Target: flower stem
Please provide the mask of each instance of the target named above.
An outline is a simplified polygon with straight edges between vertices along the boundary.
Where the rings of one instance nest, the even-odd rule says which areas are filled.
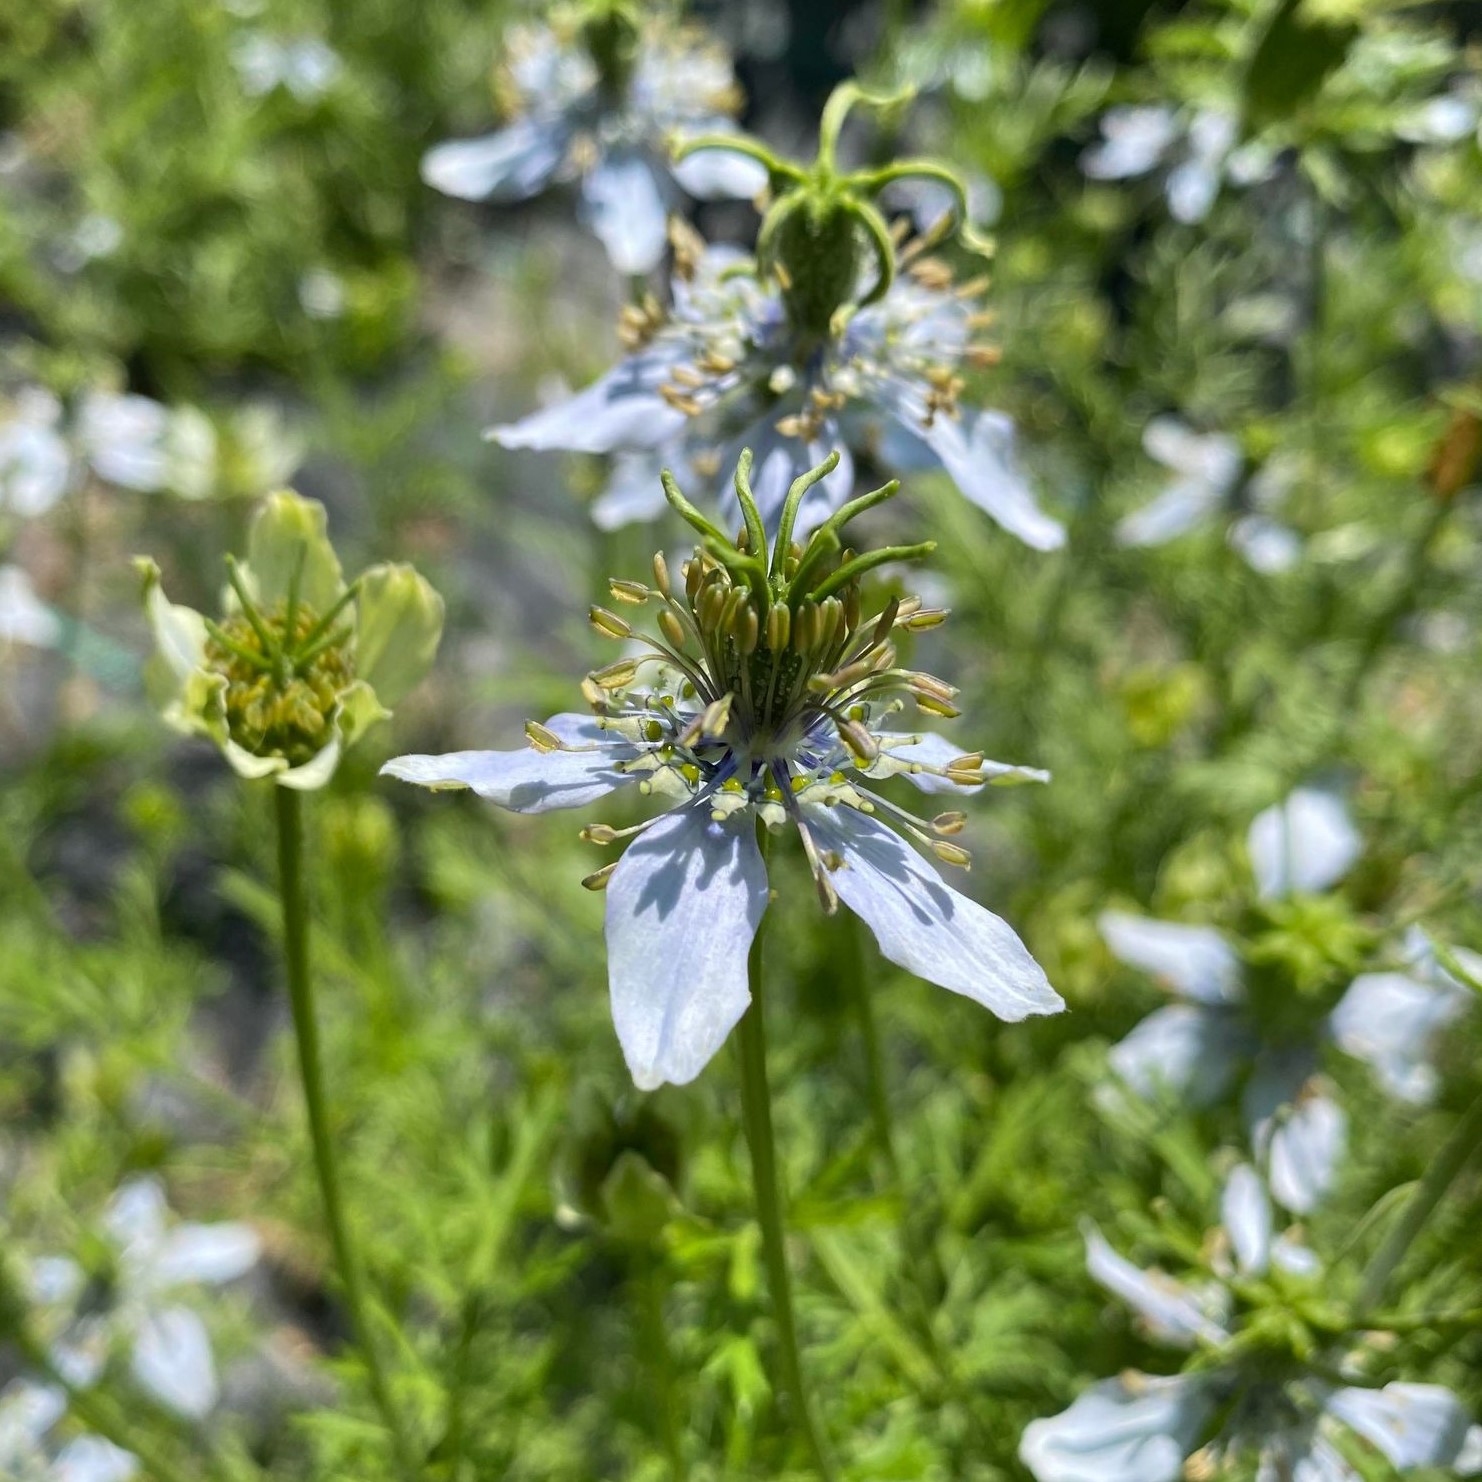
[[[326,1106],[317,1019],[314,1007],[308,955],[308,914],[303,879],[303,831],[300,795],[292,789],[274,785],[278,834],[278,855],[287,977],[302,1082],[321,1197],[332,1246],[354,1333],[366,1366],[372,1396],[389,1433],[398,1469],[407,1480],[418,1476],[407,1436],[392,1399],[370,1324],[362,1269],[350,1236]]]
[[[1382,1298],[1391,1277],[1455,1180],[1482,1145],[1482,1096],[1463,1115],[1415,1188],[1404,1214],[1372,1257],[1364,1271],[1355,1309],[1360,1317],[1372,1310]]]
[[[833,1482],[835,1472],[814,1418],[800,1356],[787,1258],[783,1209],[778,1178],[767,1069],[762,970],[764,923],[758,928],[747,959],[751,1002],[738,1027],[737,1040],[740,1063],[743,1118],[751,1157],[755,1200],[763,1241],[763,1251],[781,1351],[782,1372],[814,1470],[827,1482]],[[767,839],[759,824],[758,839],[765,856]]]
[[[876,1139],[888,1173],[894,1184],[900,1184],[900,1170],[896,1151],[892,1116],[883,1057],[870,989],[865,970],[865,952],[861,938],[862,924],[851,914],[841,922],[845,937],[844,976],[849,985],[865,1058],[867,1098]]]
[[[629,1287],[638,1308],[639,1324],[647,1354],[651,1380],[654,1385],[660,1435],[673,1482],[686,1482],[688,1471],[684,1455],[676,1402],[673,1355],[663,1308],[667,1280],[662,1261],[650,1253],[640,1253],[631,1264]]]

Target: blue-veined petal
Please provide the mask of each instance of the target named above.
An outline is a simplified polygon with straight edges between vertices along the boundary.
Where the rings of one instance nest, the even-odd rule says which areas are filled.
[[[1062,1010],[1065,1005],[1015,932],[1006,923],[973,900],[949,888],[934,869],[887,826],[855,809],[807,807],[805,817],[821,853],[834,852],[840,861],[828,877],[843,902],[869,926],[886,958],[920,977],[975,1000],[1008,1022]]]
[[[1394,1382],[1380,1389],[1346,1388],[1335,1391],[1326,1401],[1326,1412],[1370,1442],[1398,1469],[1449,1466],[1457,1461],[1467,1442],[1472,1422],[1464,1406],[1450,1390],[1440,1385]]]
[[[199,1420],[205,1417],[215,1405],[219,1392],[210,1341],[203,1323],[197,1314],[183,1307],[170,1307],[146,1313],[137,1330],[131,1357],[131,1371],[136,1381],[160,1402],[180,1415]]]
[[[1109,1066],[1143,1099],[1154,1100],[1161,1094],[1170,1094],[1195,1106],[1213,1105],[1222,1097],[1253,1050],[1253,1041],[1238,1018],[1228,1011],[1199,1004],[1166,1005],[1146,1017],[1108,1052]]]
[[[1081,1226],[1086,1246],[1087,1271],[1096,1282],[1131,1306],[1153,1338],[1170,1345],[1191,1349],[1201,1341],[1217,1344],[1228,1336],[1222,1324],[1216,1320],[1193,1290],[1159,1270],[1142,1270],[1110,1246],[1093,1222],[1087,1221]]]
[[[768,901],[767,876],[749,813],[729,822],[715,822],[705,804],[686,806],[655,823],[629,846],[611,876],[606,892],[606,935],[613,1020],[630,1071],[639,1089],[691,1082],[717,1052],[750,1003],[746,957]]]
[[[1270,1263],[1272,1238],[1272,1209],[1264,1184],[1255,1169],[1247,1163],[1241,1163],[1231,1171],[1222,1193],[1221,1208],[1222,1223],[1230,1239],[1240,1273],[1250,1276],[1263,1275]]]
[[[1109,909],[1098,917],[1098,928],[1109,949],[1121,962],[1146,972],[1179,995],[1206,1005],[1236,1004],[1244,1001],[1238,957],[1230,943],[1213,927],[1170,922]]]
[[[641,274],[650,271],[663,258],[667,245],[667,208],[655,166],[644,152],[634,149],[615,149],[595,164],[581,180],[581,217],[601,240],[616,271],[627,274]]]
[[[510,810],[530,814],[590,804],[633,779],[617,764],[635,754],[632,748],[615,742],[596,731],[598,750],[539,750],[533,746],[509,751],[468,751],[434,755],[407,755],[392,759],[381,769],[383,774],[432,789],[468,788]],[[581,717],[582,728],[575,732],[584,739],[571,743],[585,745],[595,726],[590,717]],[[562,740],[572,741],[572,736],[561,736],[560,726],[573,727],[569,717],[555,717],[551,727]]]
[[[1057,1416],[1034,1421],[1024,1430],[1018,1457],[1039,1482],[1179,1482],[1185,1459],[1194,1449],[1216,1403],[1201,1376],[1150,1377],[1137,1374],[1099,1382],[1079,1396],[1069,1408]]]
[[[1293,893],[1319,893],[1340,881],[1360,856],[1363,841],[1351,820],[1344,800],[1331,788],[1298,787],[1282,802],[1263,811],[1252,821],[1247,838],[1247,846],[1261,898],[1277,898]]]
[[[550,121],[527,116],[488,136],[442,143],[429,150],[420,163],[423,182],[445,194],[460,199],[510,202],[525,199],[545,189],[566,155],[570,131]]]
[[[494,427],[486,434],[505,448],[596,453],[657,448],[672,441],[684,430],[689,418],[663,400],[658,389],[669,381],[672,370],[686,359],[688,352],[683,344],[657,346],[625,359],[582,391],[511,424]]]

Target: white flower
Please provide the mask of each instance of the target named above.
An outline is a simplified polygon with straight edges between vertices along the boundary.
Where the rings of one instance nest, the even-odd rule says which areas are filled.
[[[279,87],[285,88],[301,103],[314,103],[326,94],[340,75],[343,65],[340,57],[329,45],[316,37],[292,39],[255,32],[239,39],[232,49],[231,58],[246,91],[251,96],[262,96]]]
[[[0,1474],[10,1482],[128,1482],[140,1472],[136,1457],[96,1435],[77,1435],[59,1447],[49,1444],[50,1433],[67,1411],[66,1395],[59,1387],[17,1378],[0,1391]]]
[[[115,1342],[127,1346],[133,1379],[161,1403],[183,1416],[199,1421],[215,1407],[219,1392],[209,1336],[198,1313],[178,1301],[175,1293],[192,1285],[225,1283],[246,1274],[258,1261],[261,1242],[249,1225],[171,1223],[162,1186],[152,1177],[137,1177],[121,1186],[110,1201],[100,1225],[116,1260],[107,1284],[108,1304],[100,1310],[77,1303],[90,1290],[84,1269],[68,1257],[47,1257],[33,1262],[30,1269],[31,1296],[60,1325],[51,1342],[51,1361],[72,1385],[85,1388],[96,1382]]]
[[[526,729],[532,744],[523,750],[399,757],[382,769],[389,775],[430,788],[467,787],[517,813],[586,806],[630,784],[668,810],[629,830],[593,825],[583,835],[597,844],[634,839],[620,859],[587,882],[605,888],[610,988],[615,1026],[635,1083],[645,1089],[693,1080],[749,1006],[747,954],[768,901],[768,879],[756,827],[796,829],[826,910],[842,902],[869,924],[885,956],[905,969],[978,1002],[1009,1022],[1064,1006],[1010,926],[954,890],[899,835],[904,832],[950,864],[966,865],[969,857],[953,840],[966,821],[955,811],[925,821],[875,791],[872,784],[899,775],[928,795],[969,793],[990,782],[1045,781],[1048,774],[962,754],[942,737],[884,726],[908,695],[928,714],[954,715],[949,686],[898,666],[893,631],[934,626],[943,615],[897,599],[869,618],[860,614],[858,577],[881,562],[921,553],[919,547],[872,552],[841,565],[839,531],[852,513],[895,492],[889,487],[838,512],[801,548],[790,540],[799,502],[836,462],[830,459],[795,484],[770,547],[746,482],[745,458],[736,479],[746,517],[745,550],[733,544],[668,484],[670,499],[705,539],[674,585],[657,557],[654,586],[614,581],[615,600],[658,603],[661,640],[642,639],[645,651],[594,672],[584,689],[595,714],[563,714]],[[593,609],[593,626],[616,639],[636,636],[617,613]],[[657,664],[653,680],[639,684],[639,670]]]
[[[118,486],[143,493],[170,490],[188,498],[203,498],[210,492],[216,473],[216,434],[209,420],[195,407],[170,408],[146,396],[94,390],[86,394],[79,409],[76,428],[77,443],[99,477]]]
[[[1145,1098],[1167,1090],[1198,1105],[1216,1105],[1246,1072],[1241,1108],[1274,1193],[1287,1209],[1309,1212],[1329,1188],[1346,1143],[1346,1118],[1317,1075],[1316,1046],[1330,1032],[1346,1050],[1381,1067],[1382,1053],[1355,1028],[1368,1017],[1361,1003],[1349,1006],[1340,1039],[1335,1021],[1315,1014],[1309,1038],[1293,1040],[1287,1030],[1263,1021],[1261,1005],[1252,1001],[1236,946],[1214,927],[1165,922],[1109,910],[1098,919],[1103,938],[1118,960],[1152,974],[1177,1000],[1153,1012],[1112,1049],[1109,1062],[1129,1088]],[[1318,892],[1338,882],[1356,860],[1362,844],[1340,798],[1324,789],[1303,787],[1252,821],[1247,844],[1262,899]]]
[[[0,407],[0,511],[26,520],[46,514],[61,498],[70,484],[72,459],[61,429],[62,409],[55,395],[39,387],[27,386]]]
[[[501,77],[512,121],[490,136],[440,143],[423,158],[422,175],[429,185],[458,199],[512,202],[536,196],[557,180],[579,179],[582,217],[601,240],[614,267],[625,273],[647,273],[663,256],[667,213],[679,204],[681,192],[703,198],[750,198],[766,187],[766,172],[752,161],[702,156],[674,164],[669,153],[674,136],[727,131],[739,99],[730,61],[722,49],[693,27],[678,24],[663,6],[646,9],[641,18],[617,6],[578,29],[541,25],[511,27]]]
[[[1192,1475],[1218,1475],[1225,1464],[1254,1463],[1263,1482],[1361,1482],[1334,1442],[1340,1428],[1354,1432],[1398,1469],[1457,1466],[1475,1444],[1475,1430],[1458,1398],[1442,1386],[1394,1382],[1380,1388],[1334,1385],[1328,1376],[1342,1365],[1331,1337],[1304,1330],[1303,1297],[1321,1289],[1323,1269],[1313,1253],[1287,1234],[1273,1235],[1271,1203],[1255,1170],[1243,1164],[1233,1171],[1222,1196],[1222,1228],[1206,1282],[1195,1288],[1155,1270],[1143,1271],[1114,1252],[1092,1225],[1086,1229],[1088,1269],[1092,1277],[1134,1309],[1152,1340],[1183,1349],[1203,1348],[1207,1361],[1179,1375],[1155,1378],[1134,1372],[1093,1385],[1064,1412],[1026,1427],[1019,1456],[1039,1482],[1175,1482]]]

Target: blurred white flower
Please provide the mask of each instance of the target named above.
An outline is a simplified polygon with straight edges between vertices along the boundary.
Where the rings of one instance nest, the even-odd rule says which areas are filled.
[[[255,32],[240,38],[231,50],[232,61],[246,91],[253,96],[264,96],[280,86],[290,92],[300,103],[312,103],[323,97],[335,83],[342,70],[342,59],[328,44],[317,38],[288,38]]]
[[[213,488],[216,474],[216,435],[210,420],[196,408],[185,406],[172,409],[149,397],[95,390],[83,397],[75,426],[78,446],[100,478],[124,488],[142,492],[172,491],[191,499],[205,498]]]
[[[61,429],[62,407],[55,396],[41,387],[31,386],[20,388],[7,402],[0,402],[0,511],[24,519],[36,518],[51,509],[68,489],[71,471],[71,457]]]
[[[93,1434],[76,1435],[58,1448],[49,1444],[50,1433],[67,1411],[66,1393],[58,1387],[17,1378],[0,1391],[0,1474],[9,1482],[128,1482],[139,1473],[139,1462],[132,1454]]]
[[[14,565],[0,564],[0,643],[13,643],[39,648],[56,647],[62,639],[63,625],[57,614],[37,597],[30,579],[24,570]]]
[[[1028,1425],[1021,1440],[1020,1459],[1040,1482],[1179,1482],[1183,1478],[1225,1476],[1227,1467],[1254,1463],[1263,1482],[1360,1482],[1337,1443],[1344,1429],[1364,1439],[1401,1472],[1423,1467],[1458,1468],[1479,1445],[1478,1433],[1458,1397],[1443,1386],[1394,1382],[1373,1389],[1333,1382],[1346,1357],[1331,1333],[1308,1328],[1302,1303],[1322,1291],[1323,1268],[1313,1253],[1287,1233],[1274,1235],[1271,1204],[1259,1177],[1247,1164],[1233,1170],[1222,1196],[1222,1223],[1204,1279],[1196,1286],[1137,1267],[1114,1251],[1092,1224],[1086,1227],[1087,1269],[1095,1280],[1134,1309],[1151,1340],[1173,1348],[1205,1350],[1201,1363],[1176,1375],[1156,1378],[1133,1371],[1093,1385],[1063,1413]]]

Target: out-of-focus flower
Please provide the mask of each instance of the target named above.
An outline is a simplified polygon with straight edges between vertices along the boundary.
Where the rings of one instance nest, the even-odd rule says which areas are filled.
[[[750,198],[766,186],[766,172],[751,160],[699,157],[674,164],[669,151],[676,137],[727,130],[740,100],[729,56],[697,28],[680,22],[666,5],[640,8],[623,0],[593,0],[560,12],[551,23],[510,28],[498,86],[509,122],[492,135],[440,144],[426,154],[421,170],[428,185],[464,200],[518,201],[537,195],[557,180],[578,179],[584,219],[602,242],[615,268],[624,273],[647,273],[664,253],[666,217],[685,194],[702,198]]]
[[[140,560],[146,610],[156,639],[162,710],[171,726],[215,741],[237,774],[307,791],[324,786],[332,776],[344,749],[402,698],[429,670],[441,634],[443,601],[409,565],[377,564],[347,587],[327,533],[324,506],[282,490],[266,498],[251,523],[246,564],[227,563],[232,587],[220,624],[165,599],[156,564]]]
[[[237,1223],[172,1223],[159,1181],[141,1176],[122,1185],[109,1202],[100,1225],[109,1253],[106,1269],[90,1272],[69,1257],[46,1257],[31,1263],[31,1296],[40,1313],[52,1362],[69,1384],[83,1389],[96,1382],[114,1348],[127,1349],[132,1378],[162,1404],[193,1421],[205,1417],[218,1402],[219,1389],[209,1335],[198,1313],[178,1300],[178,1293],[189,1286],[222,1284],[240,1278],[257,1263],[261,1243],[252,1227]]]
[[[1116,528],[1117,540],[1123,545],[1145,547],[1163,545],[1219,517],[1232,502],[1241,482],[1243,459],[1237,441],[1221,434],[1198,434],[1176,417],[1155,417],[1144,430],[1143,445],[1149,456],[1172,472],[1174,476],[1152,500],[1123,519]],[[1290,569],[1301,556],[1300,537],[1271,516],[1289,484],[1289,468],[1279,459],[1272,459],[1245,483],[1243,494],[1249,510],[1231,522],[1227,538],[1253,568],[1267,575]]]
[[[1166,1091],[1205,1106],[1218,1104],[1246,1073],[1241,1108],[1275,1196],[1290,1210],[1310,1212],[1329,1188],[1346,1142],[1346,1117],[1317,1076],[1317,1046],[1330,1032],[1346,1050],[1382,1069],[1374,1048],[1350,1020],[1367,1021],[1363,1006],[1351,1007],[1340,1039],[1330,1018],[1331,998],[1305,994],[1265,966],[1245,964],[1233,940],[1214,927],[1160,921],[1110,910],[1098,919],[1103,938],[1118,960],[1153,975],[1178,1000],[1148,1016],[1111,1050],[1110,1063],[1124,1083],[1142,1097]],[[1252,821],[1247,840],[1260,899],[1274,902],[1324,891],[1343,877],[1357,858],[1362,844],[1340,798],[1322,788],[1300,788]]]
[[[1196,224],[1206,219],[1224,182],[1243,188],[1270,178],[1275,162],[1275,149],[1258,139],[1241,144],[1238,137],[1238,121],[1233,113],[1211,107],[1184,112],[1165,105],[1133,105],[1111,108],[1101,119],[1102,140],[1082,153],[1081,169],[1088,178],[1099,181],[1119,180],[1143,176],[1167,167],[1164,190],[1170,213],[1181,223]]]
[[[71,456],[61,428],[63,408],[55,396],[42,388],[28,385],[0,405],[0,513],[26,519],[42,516],[60,500],[70,484]]]
[[[201,498],[210,492],[215,474],[217,438],[209,419],[195,407],[172,408],[143,395],[93,391],[85,395],[78,412],[76,432],[77,444],[99,477],[120,487],[146,493],[173,490],[188,498]]]
[[[100,1437],[86,1433],[75,1435],[59,1446],[51,1444],[51,1434],[67,1412],[66,1395],[59,1387],[21,1379],[12,1380],[0,1393],[0,1473],[11,1482],[129,1482],[140,1473],[138,1458]]]
[[[316,102],[328,92],[341,74],[343,63],[338,54],[323,40],[311,37],[294,39],[256,32],[240,37],[232,49],[231,57],[246,92],[253,96],[264,96],[280,86],[304,104]]]
[[[1223,1193],[1223,1227],[1213,1244],[1214,1258],[1196,1286],[1154,1270],[1144,1272],[1116,1252],[1092,1225],[1086,1231],[1088,1270],[1095,1280],[1134,1309],[1154,1342],[1201,1353],[1181,1374],[1156,1378],[1133,1371],[1095,1384],[1062,1413],[1026,1427],[1019,1457],[1040,1482],[1170,1482],[1223,1475],[1227,1465],[1254,1465],[1262,1479],[1291,1479],[1295,1482],[1360,1482],[1337,1442],[1343,1429],[1369,1443],[1398,1470],[1455,1466],[1478,1441],[1462,1401],[1441,1385],[1394,1382],[1376,1388],[1338,1380],[1359,1332],[1335,1322],[1318,1258],[1287,1234],[1273,1235],[1272,1208],[1256,1172],[1244,1164],[1234,1170]]]
[[[920,555],[929,547],[891,548],[843,558],[839,533],[852,515],[896,492],[893,485],[846,505],[801,546],[792,540],[796,512],[810,485],[834,470],[832,457],[793,485],[770,546],[747,482],[745,455],[735,477],[746,530],[736,545],[665,480],[671,503],[702,535],[703,543],[672,585],[663,557],[655,558],[655,585],[614,580],[615,601],[658,604],[660,639],[640,637],[619,614],[594,607],[592,624],[605,635],[642,644],[640,650],[591,675],[583,688],[593,715],[564,714],[528,727],[525,750],[397,757],[385,773],[429,788],[466,787],[518,813],[586,806],[630,783],[667,810],[630,830],[592,824],[583,836],[600,845],[634,838],[620,860],[588,879],[606,890],[606,935],[614,1022],[634,1081],[643,1089],[695,1079],[749,1005],[747,953],[768,901],[768,878],[756,828],[797,830],[825,910],[842,902],[867,922],[888,959],[1011,1020],[1060,1010],[1062,1002],[1010,926],[947,886],[896,831],[904,832],[945,862],[965,867],[971,858],[955,840],[966,820],[956,811],[923,820],[869,786],[898,774],[929,795],[968,793],[990,782],[1047,781],[1047,774],[962,753],[939,736],[885,728],[907,696],[926,714],[954,716],[951,688],[931,676],[899,668],[892,633],[935,626],[945,615],[896,598],[870,617],[861,615],[859,577],[882,562]],[[657,664],[652,680],[640,684],[638,671]]]

